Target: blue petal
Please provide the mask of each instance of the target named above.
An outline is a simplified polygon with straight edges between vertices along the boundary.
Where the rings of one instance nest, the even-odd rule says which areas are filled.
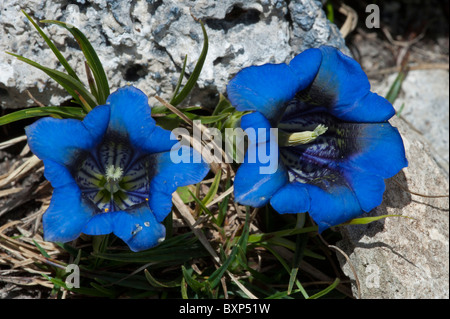
[[[100,142],[105,132],[109,118],[109,113],[108,108],[98,106],[88,113],[83,121],[71,119],[65,119],[61,120],[48,117],[39,120],[29,126],[25,129],[31,151],[42,160],[48,159],[66,166],[71,166],[74,162],[80,153],[90,150]]]
[[[156,173],[150,184],[149,204],[155,215],[157,220],[161,221],[170,213],[172,205],[171,198],[171,194],[179,187],[194,184],[199,182],[205,177],[209,170],[209,167],[195,150],[187,146],[175,147],[172,151],[161,153],[156,155]],[[196,161],[200,158],[200,162]]]
[[[121,211],[112,213],[114,220],[114,227],[113,231],[116,236],[120,238],[129,246],[131,250],[136,252],[154,247],[165,238],[165,227],[157,221],[152,211],[146,203],[134,206],[128,211]]]
[[[140,90],[132,86],[127,86],[117,90],[108,97],[107,103],[111,108],[111,113],[109,126],[109,130],[113,131],[129,138],[130,141],[133,146],[149,153],[166,151],[170,150],[172,146],[176,144],[177,140],[170,140],[171,132],[156,126],[154,119],[151,116],[151,110],[148,101],[148,97]]]
[[[400,170],[408,165],[402,139],[397,129],[393,127],[387,122],[382,124],[360,124],[357,129],[355,142],[357,143],[354,147],[354,151],[347,156],[344,162],[338,165],[348,170],[351,167],[371,174],[380,176],[384,178],[389,178],[397,174]]]
[[[336,184],[325,190],[315,185],[305,184],[311,199],[309,214],[318,225],[320,232],[328,228],[350,220],[364,213],[361,208],[359,203],[351,189],[343,185]]]
[[[241,127],[248,133],[251,128],[256,134],[249,134],[249,144],[244,160],[237,171],[234,182],[234,195],[237,202],[246,205],[257,207],[263,206],[269,201],[271,196],[280,188],[288,183],[288,176],[286,168],[280,159],[279,153],[277,136],[270,129],[270,123],[262,114],[255,112],[241,117]]]
[[[106,235],[112,233],[114,229],[115,219],[114,219],[116,212],[99,212],[91,218],[81,232],[88,235]]]
[[[286,169],[284,165],[281,161],[277,161],[276,170],[273,174],[262,174],[260,168],[268,165],[259,163],[248,163],[248,159],[246,155],[245,162],[241,164],[236,173],[234,184],[234,194],[236,202],[245,205],[249,205],[255,207],[260,207],[268,203],[272,195],[279,189],[288,183],[288,178]]]
[[[271,174],[261,174],[261,167],[267,166],[266,164],[256,163],[248,163],[247,155],[245,161],[241,165],[237,171],[234,181],[234,195],[236,202],[237,202],[243,205],[249,205],[255,207],[259,207],[263,206],[269,202],[271,196],[279,189],[289,182],[286,169],[284,165],[281,161],[277,161],[276,171]]]
[[[302,213],[309,211],[310,207],[310,198],[307,190],[302,183],[293,182],[286,185],[277,191],[272,197],[270,201],[271,206],[279,213],[283,214],[287,213],[291,214]]]
[[[380,176],[368,174],[360,171],[352,170],[343,173],[350,186],[359,202],[361,209],[366,212],[370,212],[374,208],[378,206],[382,203],[383,195],[385,190],[385,186],[384,179]]]
[[[95,144],[99,143],[104,135],[108,126],[110,118],[110,108],[105,105],[99,105],[90,111],[83,120],[82,122],[91,135],[93,139]]]
[[[389,102],[382,97],[370,92],[370,84],[366,75],[357,62],[334,48],[327,46],[321,46],[320,50],[323,56],[319,71],[311,86],[296,95],[310,105],[325,106],[330,113],[343,120],[358,122],[382,122],[386,121],[395,114],[395,110]]]
[[[292,60],[290,65],[282,64],[267,64],[259,66],[251,66],[240,71],[229,83],[227,87],[227,91],[228,97],[232,105],[239,111],[259,111],[268,119],[275,122],[284,110],[285,104],[293,98],[297,92],[306,88],[313,80],[317,72],[322,58],[319,49],[311,49],[305,51]]]
[[[172,193],[168,194],[170,193],[163,191],[152,190],[150,193],[148,203],[155,215],[157,221],[162,222],[168,215],[172,209]]]
[[[246,132],[250,142],[255,144],[260,143],[264,143],[270,140],[271,129],[271,125],[265,116],[258,112],[252,112],[254,113],[247,114],[241,117],[241,128]]]
[[[66,167],[51,160],[43,160],[44,166],[45,167],[44,171],[44,175],[46,179],[50,182],[53,188],[56,188],[64,186],[68,184],[75,183],[75,181],[69,170]]]
[[[96,209],[82,199],[81,193],[77,185],[73,183],[54,189],[50,205],[43,216],[44,239],[47,241],[60,242],[67,242],[75,239],[78,237],[89,220],[93,215]]]

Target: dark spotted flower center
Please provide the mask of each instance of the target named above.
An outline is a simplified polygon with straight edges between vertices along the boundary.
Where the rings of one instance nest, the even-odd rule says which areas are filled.
[[[151,155],[143,154],[138,150],[132,147],[128,139],[115,134],[108,133],[105,137],[100,145],[94,150],[88,153],[83,154],[78,161],[78,165],[73,174],[76,181],[81,190],[83,197],[93,203],[101,212],[110,212],[114,211],[125,210],[132,206],[140,204],[148,200],[150,179],[153,174],[153,161]]]

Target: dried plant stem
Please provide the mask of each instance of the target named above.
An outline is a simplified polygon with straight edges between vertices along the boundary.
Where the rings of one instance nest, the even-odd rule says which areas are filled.
[[[43,163],[42,162],[42,161],[34,155],[31,157],[24,163],[5,178],[2,180],[0,180],[0,188],[21,177],[28,173],[34,168]]]
[[[346,253],[336,246],[332,245],[328,245],[328,247],[333,249],[337,251],[342,254],[345,258],[351,269],[354,275],[357,288],[357,298],[360,299],[361,299],[361,288],[358,276],[356,270],[350,260],[350,259]]]
[[[356,28],[358,20],[358,15],[354,9],[342,3],[338,9],[339,12],[346,16],[346,19],[340,30],[341,33],[344,38],[346,37]]]
[[[394,179],[392,180],[403,190],[408,193],[418,196],[428,198],[440,198],[449,197],[449,194],[441,195],[431,195],[423,194],[415,192],[412,191],[408,189],[398,181]]]
[[[35,98],[33,96],[29,91],[30,90],[26,90],[27,95],[40,107],[44,107],[46,106]]]

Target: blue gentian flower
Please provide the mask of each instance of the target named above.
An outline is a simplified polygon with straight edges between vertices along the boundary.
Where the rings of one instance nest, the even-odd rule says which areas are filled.
[[[65,242],[75,239],[82,233],[90,235],[102,235],[113,233],[127,243],[131,250],[138,251],[153,247],[165,238],[165,229],[161,222],[171,211],[172,206],[171,195],[178,187],[200,182],[210,169],[205,162],[194,163],[192,159],[194,155],[192,148],[187,152],[179,146],[177,139],[168,131],[157,126],[152,118],[147,96],[131,85],[118,90],[109,96],[106,104],[95,107],[83,120],[42,118],[26,128],[29,145],[33,153],[43,160],[45,168],[44,174],[54,188],[50,205],[43,216],[44,239],[48,241]],[[180,163],[176,164],[171,161],[172,152],[180,152],[186,156]]]
[[[234,187],[235,198],[241,204],[259,207],[269,203],[279,213],[309,213],[321,231],[370,211],[381,203],[385,188],[384,179],[392,177],[407,165],[403,143],[399,131],[387,122],[395,113],[394,108],[386,99],[370,91],[370,85],[367,77],[358,63],[335,48],[323,46],[307,50],[297,56],[288,64],[268,64],[244,68],[230,82],[227,91],[230,102],[240,111],[254,111],[241,117],[241,128],[246,129],[278,128],[278,139],[272,134],[260,134],[250,141],[247,153],[235,176]],[[256,158],[256,162],[249,162],[249,151],[266,152],[273,144],[277,146],[270,156],[279,160],[274,174],[262,174],[261,169],[265,164]]]

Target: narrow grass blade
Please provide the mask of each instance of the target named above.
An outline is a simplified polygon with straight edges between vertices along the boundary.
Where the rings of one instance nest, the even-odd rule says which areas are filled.
[[[176,190],[180,197],[183,201],[183,203],[187,204],[193,201],[194,201],[194,199],[189,191],[190,190],[192,186],[180,186],[182,187],[178,187],[177,190]]]
[[[234,109],[228,99],[227,100],[223,94],[220,94],[219,97],[219,101],[214,110],[212,115],[217,115],[223,113],[226,109],[226,111],[230,111],[231,110],[230,108]]]
[[[22,11],[23,13],[27,18],[33,25],[42,37],[49,47],[53,52],[61,64],[65,69],[68,73],[71,76],[75,79],[81,82],[77,75],[76,74],[67,61],[55,45],[48,37],[32,18],[23,10]]]
[[[203,47],[199,58],[194,69],[187,82],[183,88],[180,93],[173,97],[170,104],[175,106],[181,103],[187,96],[189,94],[196,83],[204,64],[208,50],[208,37],[204,25],[202,21],[200,21],[204,38]]]
[[[38,107],[25,109],[8,114],[0,117],[0,126],[17,121],[30,118],[37,117],[57,115],[63,118],[69,118],[82,120],[86,114],[82,108],[78,107],[65,107],[49,106],[47,107]]]
[[[43,71],[58,83],[81,105],[82,104],[78,96],[77,92],[81,95],[92,108],[97,105],[95,98],[86,88],[81,82],[66,74],[62,72],[45,67],[31,60],[15,54],[9,52],[5,52],[7,53],[26,63],[27,63]]]
[[[396,116],[400,117],[402,112],[403,112],[404,106],[405,108],[405,103],[402,103],[401,107],[399,109],[396,113]]]
[[[107,98],[110,94],[109,84],[104,70],[101,62],[96,53],[94,49],[84,34],[80,30],[73,26],[60,21],[52,20],[43,20],[42,23],[46,23],[55,24],[65,28],[72,34],[78,43],[94,76],[96,83],[97,87],[98,99],[98,104],[105,104]]]
[[[207,279],[210,283],[212,289],[213,289],[219,284],[221,279],[225,272],[228,268],[231,263],[235,258],[236,255],[238,251],[238,245],[234,246],[230,254],[223,264]]]
[[[219,210],[217,218],[217,225],[220,226],[222,225],[223,221],[224,221],[228,210],[228,206],[230,195],[227,195],[226,197],[221,200],[218,204],[219,208]],[[227,177],[227,179],[225,185],[225,189],[228,190],[229,190],[231,182],[231,178],[229,174]]]
[[[181,86],[183,78],[184,77],[187,60],[187,55],[185,55],[181,72],[175,89],[173,95],[173,96],[169,103],[173,104],[173,100],[177,95]]]
[[[334,23],[334,10],[333,5],[332,3],[328,1],[326,4],[327,19],[331,22]]]
[[[206,205],[213,200],[214,196],[216,195],[220,184],[222,173],[222,172],[223,171],[219,170],[215,177],[213,182],[210,187],[207,193],[204,197],[202,201],[203,204]]]
[[[196,292],[200,292],[204,286],[203,284],[193,278],[190,272],[183,266],[182,267],[182,273],[185,280],[188,286]]]
[[[302,233],[304,234],[298,234],[296,237],[296,241],[294,257],[292,262],[292,266],[288,288],[288,294],[290,294],[293,288],[294,283],[297,276],[298,269],[304,255],[304,253],[308,239],[308,234],[306,233]]]
[[[43,256],[47,258],[51,258],[51,256],[37,243],[34,239],[33,242]]]
[[[188,286],[185,278],[183,276],[181,283],[181,293],[182,299],[189,299],[187,292],[187,286]]]
[[[181,284],[182,283],[174,281],[170,282],[163,282],[159,281],[153,277],[147,269],[145,269],[144,272],[146,278],[150,285],[151,285],[156,288],[171,288],[180,286]]]
[[[405,218],[414,219],[414,218],[406,216],[400,215],[391,214],[389,215],[384,215],[372,217],[368,217],[356,218],[342,224],[341,224],[337,226],[348,225],[353,225],[366,224],[383,219],[389,217],[401,217]]]
[[[402,85],[403,82],[406,76],[406,73],[403,71],[401,71],[397,76],[394,82],[386,95],[386,99],[392,104],[394,103],[398,96],[400,92]]]
[[[327,287],[323,290],[309,297],[308,299],[317,299],[324,296],[333,290],[339,285],[340,281],[339,277],[338,279],[337,277],[334,282],[329,286]]]
[[[213,221],[213,222],[217,224],[217,223],[216,219],[211,211],[205,206],[201,200],[197,198],[194,193],[189,190],[188,191],[192,197],[195,201],[205,213],[209,215]]]

